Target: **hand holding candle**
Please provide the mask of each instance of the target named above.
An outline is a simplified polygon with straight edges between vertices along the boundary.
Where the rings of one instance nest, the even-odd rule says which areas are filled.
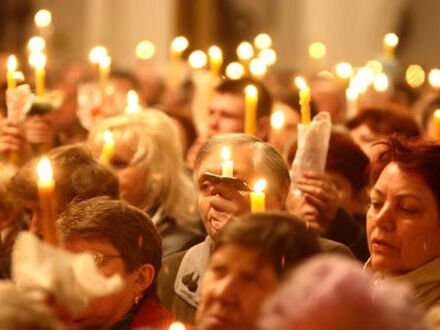
[[[223,158],[222,167],[222,176],[225,177],[233,177],[233,161],[231,160],[230,151],[228,147],[224,146],[221,150],[222,160]]]
[[[37,166],[38,180],[37,186],[38,186],[39,201],[41,213],[41,217],[44,239],[48,244],[57,245],[57,238],[55,225],[56,215],[56,209],[54,192],[55,186],[51,164],[47,158],[42,158]]]
[[[256,131],[257,112],[258,98],[258,89],[253,85],[248,85],[245,89],[245,100],[246,104],[245,115],[245,134],[255,135]]]
[[[299,94],[300,98],[299,102],[301,107],[301,120],[303,125],[306,125],[310,124],[311,119],[310,108],[310,89],[307,85],[305,81],[302,77],[298,77],[294,80],[297,86],[300,90]]]
[[[115,144],[112,134],[109,130],[105,130],[103,134],[104,134],[104,143],[102,152],[100,158],[101,161],[107,164],[108,164],[113,156]]]
[[[255,182],[254,187],[254,191],[250,193],[251,205],[251,212],[253,213],[264,212],[265,210],[265,195],[264,191],[267,183],[265,179],[260,179]]]

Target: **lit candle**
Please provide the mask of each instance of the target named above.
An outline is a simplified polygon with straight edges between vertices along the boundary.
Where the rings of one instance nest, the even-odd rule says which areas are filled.
[[[245,113],[245,133],[247,134],[254,135],[256,132],[256,126],[257,116],[256,116],[258,100],[258,92],[257,88],[253,85],[248,85],[245,89],[245,102],[246,106]]]
[[[186,329],[183,323],[179,322],[173,322],[168,329],[169,330],[186,330]]]
[[[197,50],[195,51],[194,51],[189,55],[188,60],[190,67],[194,69],[200,69],[204,67],[207,63],[207,58],[206,54],[202,51],[201,50]]]
[[[440,69],[435,68],[437,69],[433,69],[429,72],[429,76],[428,77],[430,85],[435,89],[439,89],[440,87]]]
[[[209,56],[210,60],[210,68],[211,70],[214,75],[219,75],[223,62],[223,55],[221,49],[217,46],[211,46],[208,51]]]
[[[30,38],[28,42],[28,47],[30,52],[33,53],[41,52],[44,50],[45,46],[45,39],[39,36],[35,36],[31,38]]]
[[[338,77],[343,80],[347,79],[352,75],[353,69],[351,64],[347,62],[341,62],[336,65],[335,70]]]
[[[309,54],[312,59],[319,60],[323,59],[325,57],[326,53],[327,50],[325,45],[321,42],[314,42],[309,45]]]
[[[433,118],[434,116],[434,126],[433,135],[434,139],[439,140],[440,140],[440,109],[437,109],[434,113]]]
[[[392,33],[389,33],[385,35],[383,45],[384,43],[384,56],[389,59],[393,59],[394,58],[395,50],[398,44],[399,40],[398,36],[396,34]]]
[[[51,12],[45,9],[42,9],[37,12],[34,17],[34,21],[36,26],[41,29],[48,27],[51,23],[52,19],[52,15]]]
[[[271,125],[273,129],[278,130],[279,130],[284,126],[285,122],[285,116],[282,110],[277,110],[273,112],[271,116]]]
[[[183,36],[179,36],[172,40],[170,47],[171,54],[173,58],[181,58],[182,55],[184,51],[188,48],[189,44],[188,40],[184,37]]]
[[[346,115],[347,119],[350,119],[356,116],[358,111],[358,102],[359,94],[357,90],[353,87],[349,87],[346,91]]]
[[[226,75],[229,79],[233,80],[237,80],[242,78],[244,75],[244,70],[245,72],[243,65],[238,62],[232,62],[228,64],[225,70]]]
[[[409,65],[405,73],[405,79],[408,85],[413,88],[417,88],[422,86],[424,84],[426,77],[424,69],[419,65],[415,64],[411,65]]]
[[[222,176],[225,177],[233,177],[233,162],[231,159],[229,147],[223,146],[221,150],[221,155],[223,160],[222,165]]]
[[[375,76],[373,85],[376,92],[384,92],[388,89],[389,83],[388,78],[384,73],[380,73]]]
[[[136,113],[140,112],[140,108],[139,104],[138,95],[134,90],[130,90],[129,92],[128,90],[126,101],[127,99],[127,105],[125,109],[125,113]]]
[[[107,55],[100,59],[99,64],[99,65],[100,85],[103,97],[105,93],[105,89],[107,85],[108,77],[109,77],[111,68],[110,69],[111,62],[111,58]]]
[[[252,45],[248,42],[243,42],[238,45],[238,46],[236,51],[237,55],[245,70],[246,73],[247,71],[247,66],[250,60],[254,55],[254,50]]]
[[[270,36],[268,34],[264,33],[261,33],[257,35],[254,40],[254,44],[257,49],[262,50],[270,48],[272,45],[272,40]]]
[[[104,143],[102,151],[100,158],[101,161],[108,164],[113,156],[115,144],[112,133],[108,130],[105,130],[103,134],[104,136]]]
[[[300,89],[299,93],[300,99],[299,103],[301,107],[301,120],[303,125],[307,125],[309,124],[311,119],[310,108],[310,89],[307,85],[305,80],[301,77],[297,77],[295,80],[296,85]]]
[[[250,193],[251,205],[251,211],[252,213],[263,212],[265,211],[265,195],[264,191],[266,187],[266,180],[264,179],[258,179],[254,185],[254,191]]]
[[[29,59],[30,64],[35,68],[35,83],[36,95],[39,96],[43,96],[45,92],[45,73],[46,57],[43,53],[37,52],[30,54]]]
[[[276,62],[277,58],[276,52],[272,49],[265,49],[259,52],[258,56],[263,62],[266,66],[270,66],[274,64]]]
[[[147,40],[143,40],[137,44],[135,51],[136,55],[136,57],[142,60],[147,60],[151,58],[152,58],[155,53],[156,48],[153,42]]]
[[[105,47],[101,46],[97,46],[93,48],[92,48],[90,52],[89,53],[89,61],[93,64],[99,64],[103,58],[107,56],[107,51]]]
[[[7,74],[7,83],[8,89],[14,89],[16,86],[16,82],[14,76],[15,71],[17,67],[17,60],[15,56],[14,55],[10,55],[8,59],[7,68],[8,69]]]
[[[38,188],[39,200],[43,233],[44,240],[48,243],[53,245],[57,245],[57,238],[55,225],[56,215],[56,209],[54,192],[55,186],[51,164],[47,158],[43,157],[39,162],[37,166],[38,180],[37,184]]]
[[[266,65],[265,64],[261,59],[257,58],[255,58],[250,62],[249,69],[251,74],[253,78],[258,79],[262,79],[266,73],[267,71]]]

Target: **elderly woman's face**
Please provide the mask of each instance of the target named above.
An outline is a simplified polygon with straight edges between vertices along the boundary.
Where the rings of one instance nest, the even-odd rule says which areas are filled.
[[[403,274],[419,267],[440,256],[440,221],[438,205],[433,193],[424,180],[419,174],[402,170],[396,163],[390,163],[384,168],[371,192],[371,205],[367,214],[367,232],[373,270],[381,271],[390,274]]]

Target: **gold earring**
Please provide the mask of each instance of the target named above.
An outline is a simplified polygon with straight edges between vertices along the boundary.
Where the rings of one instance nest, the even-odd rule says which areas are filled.
[[[135,294],[133,300],[134,304],[137,305],[142,298],[143,296],[143,294],[141,293],[137,294]]]

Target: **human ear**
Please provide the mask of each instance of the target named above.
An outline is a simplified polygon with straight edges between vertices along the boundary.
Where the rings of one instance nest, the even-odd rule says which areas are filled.
[[[145,264],[140,266],[137,270],[137,275],[135,281],[135,287],[141,292],[145,291],[146,289],[150,287],[152,283],[155,276],[155,272],[154,267],[150,264]]]

